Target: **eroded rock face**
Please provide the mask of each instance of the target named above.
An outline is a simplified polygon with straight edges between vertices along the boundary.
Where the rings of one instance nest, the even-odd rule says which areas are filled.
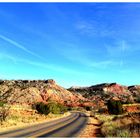
[[[16,104],[26,104],[31,105],[36,102],[43,102],[56,101],[62,104],[68,105],[71,106],[76,106],[80,105],[79,101],[84,100],[82,101],[86,100],[82,95],[73,93],[56,84],[56,82],[52,79],[48,79],[50,80],[19,80],[13,81],[15,80],[7,81],[9,80],[2,81],[1,79],[0,86],[0,91],[2,96],[0,96],[1,97],[0,99],[1,101],[8,100],[9,103]]]
[[[85,98],[87,98],[92,101],[96,104],[101,104],[99,105],[106,103],[106,101],[112,98],[112,97],[117,98],[120,100],[125,103],[125,102],[129,102],[130,100],[130,96],[133,101],[136,97],[135,96],[139,94],[140,96],[140,86],[130,86],[130,87],[119,85],[121,84],[113,83],[102,83],[104,84],[100,84],[88,87],[79,87],[81,88],[76,87],[72,87],[69,89],[68,90],[73,92],[82,94]]]
[[[130,93],[127,87],[126,86],[118,85],[120,84],[116,84],[112,85],[109,85],[107,88],[107,92],[111,92],[117,94],[129,94]]]
[[[140,96],[140,86],[139,85],[135,85],[133,86],[129,86],[128,89],[129,91],[135,94],[139,94]]]
[[[12,104],[26,104],[31,105],[35,103],[36,102],[44,102],[46,103],[50,101],[56,101],[62,104],[69,106],[104,106],[107,101],[108,100],[113,97],[115,97],[119,99],[124,102],[129,102],[134,100],[134,102],[139,100],[140,94],[140,86],[131,86],[129,87],[120,85],[116,83],[105,83],[88,87],[71,87],[71,88],[67,90],[64,88],[56,84],[56,83],[52,78],[48,80],[0,80],[0,101],[6,101],[6,100]]]
[[[124,86],[114,83],[108,84],[110,83],[103,83],[105,84],[100,84],[88,87],[82,88],[71,88],[67,90],[72,91],[78,92],[82,94],[88,94],[95,95],[99,95],[103,93],[107,93],[120,94],[129,94],[130,92],[126,86]]]

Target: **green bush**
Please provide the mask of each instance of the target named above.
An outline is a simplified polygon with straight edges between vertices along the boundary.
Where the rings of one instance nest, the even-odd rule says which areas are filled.
[[[37,103],[36,105],[36,109],[39,113],[44,114],[46,115],[50,113],[57,114],[63,113],[67,111],[67,107],[64,106],[60,104],[55,102],[51,102],[47,104],[45,104],[41,102],[42,103]]]
[[[61,107],[59,106],[60,105],[54,102],[47,104],[47,106],[50,112],[54,114],[60,114],[61,112]]]
[[[139,103],[140,103],[140,96],[139,94],[136,98],[136,102]]]
[[[69,111],[72,111],[74,109],[71,107],[67,107],[68,112]]]
[[[91,111],[92,109],[92,107],[88,106],[83,107],[87,110],[85,111]]]
[[[122,103],[120,101],[110,100],[107,102],[108,111],[111,115],[112,114],[118,115],[123,113]]]
[[[58,105],[60,109],[61,113],[67,112],[68,110],[69,109],[65,106],[61,104],[58,104]]]
[[[44,114],[46,115],[50,113],[50,111],[47,105],[48,104],[45,104],[41,102],[39,104],[38,102],[35,106],[36,109],[39,113]]]
[[[102,114],[107,112],[107,108],[99,108],[98,111],[98,113]]]
[[[0,107],[3,107],[5,104],[5,102],[1,101],[0,102]]]

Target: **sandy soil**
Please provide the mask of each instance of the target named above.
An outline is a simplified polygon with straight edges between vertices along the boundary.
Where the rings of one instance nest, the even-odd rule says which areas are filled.
[[[87,113],[88,121],[86,126],[84,130],[80,133],[78,137],[83,138],[87,138],[100,137],[101,133],[100,135],[101,131],[100,133],[101,122],[94,117],[90,117],[89,114],[90,113]]]

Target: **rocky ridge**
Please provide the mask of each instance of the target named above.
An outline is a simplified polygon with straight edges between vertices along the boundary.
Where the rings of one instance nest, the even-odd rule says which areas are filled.
[[[106,102],[108,100],[113,97],[117,97],[119,99],[123,102],[125,103],[132,102],[132,103],[134,102],[138,102],[138,101],[140,98],[140,86],[136,85],[138,86],[128,86],[130,87],[125,86],[115,83],[105,83],[101,84],[95,85],[89,87],[75,88],[72,87],[68,89],[68,90],[72,92],[79,93],[84,97],[94,102],[94,104],[98,104],[103,106]]]
[[[46,103],[50,101],[55,101],[68,106],[78,106],[80,105],[80,101],[86,101],[86,100],[82,95],[78,93],[76,94],[67,90],[60,86],[56,84],[57,83],[53,80],[52,79],[48,80],[1,80],[0,83],[0,100],[3,101],[8,101],[9,103],[16,104],[26,104],[31,105],[35,103],[36,102],[44,102]]]
[[[106,83],[95,85],[88,87],[72,87],[68,89],[66,89],[58,85],[54,80],[50,79],[48,80],[0,80],[0,101],[7,101],[12,104],[26,104],[31,105],[35,103],[36,102],[42,102],[46,103],[50,101],[54,101],[58,102],[67,106],[91,106],[100,107],[105,105],[107,101],[108,100],[113,97],[115,97],[121,100],[122,102],[127,103],[131,103],[140,102],[140,87],[139,85],[131,86],[127,87],[116,83]]]

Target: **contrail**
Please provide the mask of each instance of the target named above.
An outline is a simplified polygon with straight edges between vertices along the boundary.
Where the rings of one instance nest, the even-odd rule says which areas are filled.
[[[15,41],[10,39],[11,38],[8,38],[0,34],[0,38],[9,43],[20,49],[21,49],[26,52],[32,55],[42,59],[42,57],[31,51],[26,48],[22,45]]]

